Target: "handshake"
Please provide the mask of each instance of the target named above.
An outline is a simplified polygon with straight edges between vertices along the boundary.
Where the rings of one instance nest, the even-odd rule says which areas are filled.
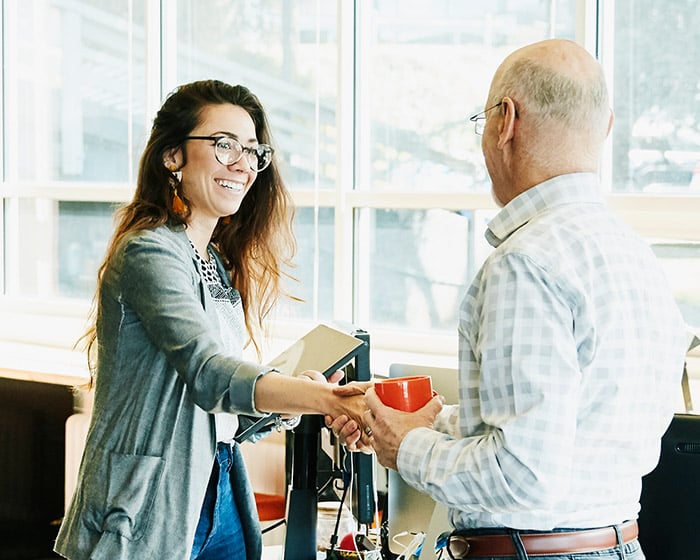
[[[383,466],[397,470],[396,460],[401,442],[408,432],[416,428],[425,427],[432,428],[435,418],[442,408],[444,399],[433,390],[430,376],[413,376],[409,377],[382,379],[375,382],[356,382],[337,386],[334,391],[343,412],[338,415],[325,414],[325,424],[348,450],[376,454],[378,460]]]

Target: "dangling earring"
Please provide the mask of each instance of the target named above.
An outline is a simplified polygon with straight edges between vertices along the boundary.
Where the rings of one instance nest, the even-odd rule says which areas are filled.
[[[167,166],[167,168],[171,173],[174,179],[174,180],[176,187],[181,182],[182,178],[182,171],[180,171],[175,163],[172,163]],[[172,185],[173,181],[171,181]]]
[[[172,203],[173,211],[180,216],[185,215],[188,209],[187,206],[184,202],[179,196],[178,193],[177,188],[173,188],[173,199]]]
[[[181,182],[182,172],[178,170],[176,164],[170,164],[167,169],[172,173],[173,179],[171,179],[171,186],[173,193],[172,207],[174,212],[179,215],[183,215],[187,213],[188,207],[180,197],[178,193],[178,187]]]

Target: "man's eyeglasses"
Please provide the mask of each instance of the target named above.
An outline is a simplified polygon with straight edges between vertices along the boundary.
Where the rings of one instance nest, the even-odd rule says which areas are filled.
[[[469,121],[474,122],[475,124],[475,130],[474,130],[477,135],[483,135],[485,125],[486,121],[486,114],[490,111],[502,105],[502,101],[488,108],[481,112],[476,114],[469,117]]]
[[[216,160],[223,165],[228,166],[236,163],[245,155],[250,168],[258,172],[263,171],[271,162],[274,149],[268,145],[262,144],[252,147],[243,146],[238,140],[229,136],[190,136],[185,139],[192,140],[208,140],[214,142]]]

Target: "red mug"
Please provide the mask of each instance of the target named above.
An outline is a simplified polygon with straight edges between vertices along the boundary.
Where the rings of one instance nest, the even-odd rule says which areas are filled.
[[[412,412],[421,408],[436,394],[432,389],[432,381],[430,376],[426,375],[420,375],[416,376],[412,376],[382,379],[375,382],[374,388],[377,395],[384,404],[393,408],[407,412]]]

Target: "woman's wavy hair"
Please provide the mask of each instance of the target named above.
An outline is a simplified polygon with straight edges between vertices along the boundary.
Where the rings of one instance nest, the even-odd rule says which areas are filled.
[[[116,217],[117,225],[98,275],[97,288],[90,327],[86,335],[89,360],[92,371],[95,362],[92,358],[96,337],[96,319],[100,312],[100,292],[104,273],[124,237],[135,230],[153,229],[165,223],[185,225],[190,212],[180,215],[173,210],[173,173],[164,165],[164,154],[180,147],[186,159],[185,140],[199,123],[203,109],[209,105],[230,104],[244,108],[253,120],[258,142],[273,145],[265,111],[257,97],[246,87],[239,85],[233,86],[217,80],[203,80],[180,86],[169,95],[155,117],[149,139],[141,157],[135,194],[131,202],[117,211]],[[264,320],[282,294],[281,280],[286,274],[284,267],[291,267],[296,248],[292,225],[294,210],[290,195],[281,177],[274,156],[271,164],[258,175],[236,213],[218,221],[211,240],[230,272],[232,285],[240,292],[244,308],[247,331],[259,357],[262,351],[256,338],[265,331]],[[188,204],[180,188],[180,197]]]

